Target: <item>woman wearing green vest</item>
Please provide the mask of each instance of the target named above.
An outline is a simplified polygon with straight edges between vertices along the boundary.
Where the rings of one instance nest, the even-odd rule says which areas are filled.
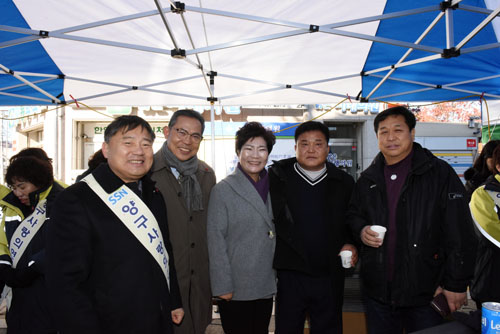
[[[471,213],[477,228],[480,233],[476,259],[474,277],[470,286],[471,297],[476,303],[478,311],[474,312],[470,318],[466,323],[467,324],[479,331],[481,324],[481,304],[485,302],[500,302],[500,287],[498,283],[500,280],[500,146],[497,146],[493,152],[493,165],[496,173],[487,178],[484,185],[477,188],[472,195],[470,205]]]
[[[7,296],[7,302],[8,306],[6,318],[9,334],[16,333],[55,333],[55,328],[47,305],[48,297],[44,279],[45,245],[44,233],[50,211],[51,205],[57,194],[63,190],[62,186],[54,182],[52,166],[50,162],[31,156],[24,156],[12,160],[7,170],[6,181],[12,191],[0,200],[0,205],[3,214],[0,229],[0,280],[12,289]]]

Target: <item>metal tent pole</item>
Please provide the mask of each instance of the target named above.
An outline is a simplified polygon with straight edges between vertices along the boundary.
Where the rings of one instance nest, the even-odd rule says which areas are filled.
[[[215,158],[215,109],[214,105],[217,98],[214,97],[214,90],[215,92],[214,83],[214,78],[217,74],[217,72],[211,71],[206,74],[210,77],[210,89],[211,97],[207,98],[210,102],[211,109],[210,113],[211,127],[211,143],[212,167],[215,172],[216,165]]]

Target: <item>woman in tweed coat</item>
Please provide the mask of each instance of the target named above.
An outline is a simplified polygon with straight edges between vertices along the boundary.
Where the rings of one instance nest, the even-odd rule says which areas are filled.
[[[258,122],[251,122],[244,125],[236,134],[236,152],[239,162],[234,172],[213,187],[210,198],[207,227],[212,294],[219,299],[218,304],[223,328],[225,332],[242,334],[251,333],[267,333],[272,310],[273,296],[276,291],[275,273],[272,266],[275,244],[275,235],[269,190],[269,180],[265,168],[269,155],[275,142],[275,136]]]

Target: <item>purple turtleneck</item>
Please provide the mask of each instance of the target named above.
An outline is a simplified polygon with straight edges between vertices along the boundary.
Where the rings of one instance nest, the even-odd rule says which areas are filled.
[[[267,171],[265,168],[260,172],[259,177],[259,181],[255,182],[243,169],[240,164],[239,162],[237,166],[251,183],[255,188],[265,203],[267,203],[267,199],[269,191],[269,179]]]
[[[384,242],[387,242],[387,269],[388,279],[390,282],[393,280],[395,264],[395,258],[397,235],[397,224],[396,220],[397,206],[401,191],[411,168],[413,153],[413,149],[409,155],[397,163],[392,165],[384,165],[384,173],[386,188],[388,211],[388,220],[387,231]]]

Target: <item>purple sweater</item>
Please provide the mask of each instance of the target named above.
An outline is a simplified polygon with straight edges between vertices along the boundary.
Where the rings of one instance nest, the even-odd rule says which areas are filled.
[[[384,166],[384,175],[385,179],[389,219],[388,218],[387,232],[385,238],[385,242],[387,242],[387,273],[389,282],[392,282],[394,274],[396,245],[397,239],[397,226],[396,217],[398,200],[402,189],[411,168],[413,153],[413,149],[408,156],[396,164]]]

